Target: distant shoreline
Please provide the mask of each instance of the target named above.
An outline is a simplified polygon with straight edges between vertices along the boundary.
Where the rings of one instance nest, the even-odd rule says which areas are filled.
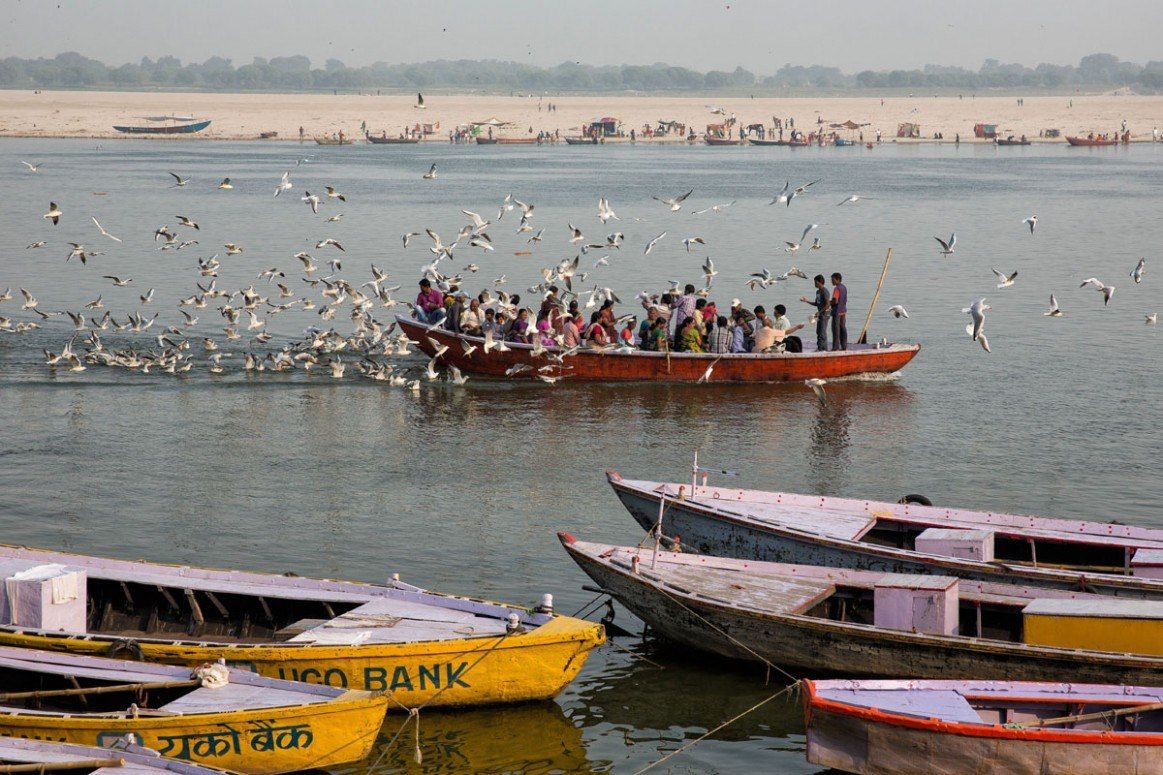
[[[712,107],[737,116],[740,125],[763,124],[769,131],[777,118],[805,133],[817,130],[819,118],[826,124],[853,121],[864,126],[857,130],[840,130],[840,136],[855,142],[873,142],[879,129],[884,143],[895,140],[899,123],[919,123],[922,141],[932,142],[935,132],[946,142],[972,142],[975,122],[996,124],[1001,137],[1024,136],[1037,143],[1043,130],[1054,129],[1062,134],[1117,133],[1126,119],[1134,140],[1150,140],[1154,127],[1163,127],[1163,96],[1115,95],[1054,95],[1017,98],[1005,96],[949,97],[739,97],[610,95],[544,97],[427,93],[425,110],[415,108],[415,94],[369,96],[352,94],[132,91],[0,90],[0,137],[34,138],[252,140],[264,132],[277,132],[279,141],[298,141],[301,126],[309,146],[313,137],[343,132],[348,138],[363,141],[362,125],[375,135],[397,136],[405,129],[428,123],[434,132],[427,141],[447,143],[450,129],[494,118],[509,125],[494,130],[499,137],[530,137],[542,132],[563,136],[580,136],[582,127],[599,117],[615,117],[627,136],[632,128],[642,140],[645,124],[655,129],[660,121],[678,121],[702,136],[708,125],[723,122],[725,115],[712,112]],[[192,116],[213,121],[205,132],[160,138],[116,133],[112,126],[144,124],[143,117],[162,115]],[[682,141],[672,133],[665,142]]]

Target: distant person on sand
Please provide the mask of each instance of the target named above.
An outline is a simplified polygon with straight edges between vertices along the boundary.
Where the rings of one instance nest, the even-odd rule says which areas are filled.
[[[305,131],[303,126],[300,126],[298,132],[299,130],[299,141],[303,143],[305,136]]]
[[[847,350],[846,310],[847,300],[847,288],[842,282],[842,276],[838,271],[831,275],[833,290],[831,301],[832,329],[832,351]]]

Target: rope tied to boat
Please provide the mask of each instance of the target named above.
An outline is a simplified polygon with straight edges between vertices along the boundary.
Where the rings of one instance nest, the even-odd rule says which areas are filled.
[[[689,750],[699,743],[778,698],[782,696],[799,690],[801,685],[799,681],[795,681],[738,714],[728,719],[712,729],[657,760],[636,771],[633,775],[641,775],[674,757]]]
[[[376,760],[367,768],[366,775],[370,775],[401,736],[408,724],[414,721],[414,747],[413,758],[416,764],[422,764],[422,753],[420,745],[420,711],[432,703],[453,684],[446,684],[423,703],[415,707],[411,707],[404,704],[390,691],[384,692],[388,699],[401,709],[406,712],[407,716],[388,743],[384,746]],[[493,643],[481,653],[479,657],[462,671],[460,675],[467,675],[510,636],[518,630],[512,630],[504,633]],[[458,655],[471,654],[479,649],[471,649]]]

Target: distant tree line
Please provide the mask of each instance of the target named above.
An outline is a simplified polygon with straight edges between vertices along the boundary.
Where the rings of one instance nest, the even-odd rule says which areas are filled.
[[[701,72],[663,64],[646,65],[594,66],[566,62],[550,68],[493,60],[443,60],[412,64],[377,63],[362,67],[349,67],[337,59],[329,59],[319,69],[304,55],[254,59],[251,63],[237,66],[229,59],[214,56],[201,63],[184,64],[177,57],[143,58],[139,63],[110,66],[71,51],[49,58],[25,59],[10,57],[0,60],[0,88],[100,88],[133,89],[152,88],[265,91],[360,90],[413,90],[436,89],[487,91],[666,92],[731,91],[779,92],[783,90],[864,91],[895,90],[1050,90],[1130,87],[1142,92],[1163,92],[1163,61],[1152,61],[1144,65],[1123,61],[1111,54],[1092,54],[1082,58],[1077,66],[1040,64],[1033,68],[987,59],[979,70],[933,65],[913,70],[866,70],[849,75],[834,67],[785,65],[772,75],[759,76],[739,66],[732,71]]]

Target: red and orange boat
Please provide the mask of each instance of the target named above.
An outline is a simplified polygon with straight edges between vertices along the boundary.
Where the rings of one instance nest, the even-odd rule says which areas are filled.
[[[1068,136],[1065,138],[1070,146],[1086,146],[1090,147],[1099,146],[1111,146],[1119,144],[1119,138],[1101,137],[1080,137]]]
[[[564,378],[570,381],[632,381],[762,383],[798,381],[814,378],[833,378],[872,373],[888,374],[899,371],[917,355],[921,346],[914,344],[850,344],[848,351],[816,353],[811,342],[804,341],[805,351],[801,353],[724,354],[655,352],[617,348],[601,349],[582,348],[556,362],[548,356],[561,354],[555,349],[535,351],[531,345],[507,342],[504,352],[495,348],[485,353],[485,339],[451,332],[437,326],[430,326],[404,315],[396,315],[401,330],[427,355],[433,356],[437,349],[431,342],[447,347],[440,357],[441,362],[477,376],[533,379],[539,376]],[[508,375],[515,366],[520,371]]]

